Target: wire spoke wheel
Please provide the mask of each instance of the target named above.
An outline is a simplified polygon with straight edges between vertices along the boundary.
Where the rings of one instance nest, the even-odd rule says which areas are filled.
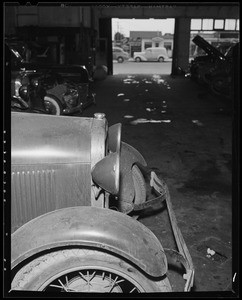
[[[14,290],[19,290],[51,292],[60,292],[99,293],[131,293],[154,292],[167,292],[171,291],[171,286],[167,277],[154,280],[149,278],[141,272],[133,265],[126,261],[110,253],[100,251],[87,248],[75,248],[71,249],[65,249],[51,252],[34,259],[18,270],[14,272],[11,289]]]
[[[133,283],[119,275],[107,270],[86,269],[66,274],[60,277],[51,282],[43,291],[58,292],[74,292],[97,293],[138,293],[141,291]]]

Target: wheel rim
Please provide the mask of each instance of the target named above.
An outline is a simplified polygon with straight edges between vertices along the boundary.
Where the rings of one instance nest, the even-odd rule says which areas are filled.
[[[118,62],[121,63],[123,62],[123,59],[122,58],[118,58]]]
[[[45,109],[48,114],[56,115],[58,114],[58,110],[56,106],[57,105],[55,105],[51,102],[49,100],[45,100],[44,102],[45,106]]]
[[[51,292],[72,292],[95,293],[138,293],[143,292],[142,287],[124,274],[121,274],[117,271],[110,270],[106,269],[96,269],[88,268],[86,269],[81,269],[59,275],[57,278],[52,278],[41,287],[40,290]]]
[[[218,79],[213,82],[213,86],[212,87],[215,93],[220,94],[228,95],[229,93],[229,88],[227,83],[224,78],[220,78]]]

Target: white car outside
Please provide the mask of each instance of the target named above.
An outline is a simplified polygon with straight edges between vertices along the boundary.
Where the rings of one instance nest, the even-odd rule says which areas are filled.
[[[168,59],[169,59],[166,48],[164,47],[148,47],[150,48],[146,48],[144,52],[134,52],[134,59],[136,62],[145,61],[156,61],[163,62]]]

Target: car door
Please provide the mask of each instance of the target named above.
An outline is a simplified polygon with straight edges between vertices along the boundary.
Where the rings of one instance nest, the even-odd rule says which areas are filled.
[[[148,61],[152,61],[153,60],[153,56],[152,49],[148,48],[145,50],[145,57],[146,57]]]

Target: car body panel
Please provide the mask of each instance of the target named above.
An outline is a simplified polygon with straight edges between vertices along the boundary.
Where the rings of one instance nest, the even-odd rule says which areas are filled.
[[[49,249],[66,246],[90,246],[105,250],[111,251],[131,261],[151,276],[163,276],[167,271],[167,260],[162,246],[157,238],[146,226],[126,215],[112,210],[94,207],[71,207],[59,210],[41,216],[24,225],[12,235],[12,251],[11,258],[13,267],[31,256],[44,250]]]
[[[85,118],[61,116],[53,116],[41,114],[37,114],[12,112],[11,119],[11,145],[12,181],[11,179],[12,193],[11,199],[12,207],[12,232],[29,220],[47,212],[57,209],[70,206],[87,205],[91,205],[94,197],[91,193],[92,178],[91,177],[91,167],[105,156],[106,124],[106,119]]]
[[[134,52],[134,59],[139,58],[142,60],[140,61],[158,61],[160,57],[161,58],[165,58],[163,59],[166,60],[170,57],[168,57],[166,48],[162,47],[148,47],[150,48],[146,48],[145,51],[141,52]]]

